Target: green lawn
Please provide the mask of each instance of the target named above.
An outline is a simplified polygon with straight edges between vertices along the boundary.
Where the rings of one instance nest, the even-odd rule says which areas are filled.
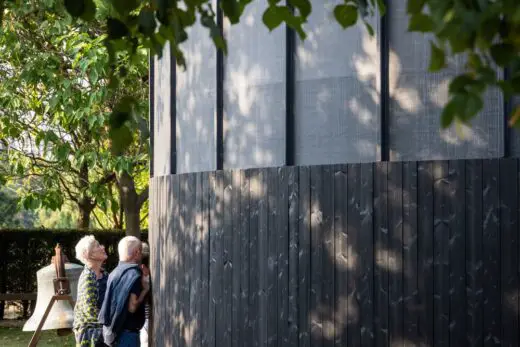
[[[34,332],[22,332],[21,328],[17,327],[0,327],[0,346],[5,347],[27,347],[28,344]],[[41,336],[38,347],[73,347],[75,346],[73,334],[63,337],[57,336],[56,331],[52,331],[44,331]]]

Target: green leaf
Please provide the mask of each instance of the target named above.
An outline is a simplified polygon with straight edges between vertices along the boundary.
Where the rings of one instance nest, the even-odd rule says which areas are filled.
[[[484,105],[482,98],[478,95],[473,93],[468,93],[466,99],[465,98],[466,104],[463,110],[465,111],[463,120],[468,120],[476,116],[482,109]]]
[[[142,9],[139,15],[139,31],[143,34],[147,36],[151,36],[155,31],[156,27],[156,22],[154,13],[149,9],[145,8],[143,9]]]
[[[453,122],[458,111],[459,106],[458,104],[458,100],[452,98],[444,108],[441,115],[441,127],[444,129],[448,128],[452,123]]]
[[[65,0],[64,3],[65,7],[67,11],[72,17],[77,18],[81,16],[82,16],[85,11],[86,7],[85,4],[85,0]]]
[[[108,18],[107,20],[108,38],[112,40],[115,40],[120,39],[128,35],[129,31],[125,24],[119,20],[114,18]]]
[[[224,1],[220,2],[221,9],[222,9],[225,16],[230,20],[231,24],[236,24],[238,23],[240,18],[241,12],[240,6],[237,0],[228,0]]]
[[[515,92],[511,81],[499,81],[498,84],[499,87],[502,91],[504,95],[504,98],[508,99],[512,97]]]
[[[135,10],[139,5],[139,0],[110,0],[114,8],[120,15],[124,16],[128,15],[131,11]]]
[[[373,28],[369,23],[365,21],[364,23],[367,30],[369,34],[369,35],[373,37],[375,33]]]
[[[471,76],[467,74],[463,74],[456,77],[450,82],[449,89],[449,93],[452,94],[456,94],[465,91],[466,87],[470,85],[474,82],[474,80]]]
[[[436,46],[434,42],[430,40],[431,53],[430,58],[429,71],[431,72],[435,72],[440,70],[445,67],[446,63],[445,62],[445,54],[444,50]]]
[[[57,147],[56,156],[57,159],[61,161],[67,160],[68,157],[70,153],[70,149],[68,145],[64,145],[64,144]]]
[[[85,21],[90,21],[94,20],[96,13],[96,6],[93,0],[83,0],[84,2],[84,11],[79,17]]]
[[[415,32],[430,32],[434,31],[434,25],[433,21],[431,17],[422,13],[413,14],[410,18],[408,27],[408,31]]]
[[[289,4],[293,6],[294,8],[298,9],[299,12],[302,17],[307,18],[310,14],[312,10],[312,5],[310,1],[308,0],[288,0]]]
[[[335,18],[340,25],[345,29],[352,26],[356,24],[358,17],[358,10],[356,6],[346,4],[337,5],[334,9],[334,14]]]
[[[468,56],[468,67],[471,69],[476,70],[482,67],[482,62],[479,55],[475,53],[473,53]]]
[[[416,14],[421,12],[426,2],[426,0],[408,0],[407,5],[407,13],[410,14]]]
[[[90,73],[90,79],[92,84],[96,84],[98,80],[98,72],[94,69],[92,69]]]
[[[377,0],[377,3],[380,15],[382,16],[386,14],[386,9],[385,0]]]
[[[284,20],[283,11],[282,11],[280,6],[269,6],[264,13],[262,18],[263,22],[271,32],[273,30],[276,28],[280,25],[281,25]]]
[[[118,128],[113,128],[109,130],[109,135],[111,142],[111,152],[115,155],[120,155],[124,153],[133,141],[133,137],[132,132],[127,126],[123,126]]]
[[[490,52],[493,59],[499,66],[504,67],[508,66],[511,61],[516,57],[515,47],[511,44],[501,43],[499,44],[491,45]]]

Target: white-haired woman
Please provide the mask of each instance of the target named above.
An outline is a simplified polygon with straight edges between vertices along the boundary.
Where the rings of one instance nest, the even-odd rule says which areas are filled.
[[[85,265],[84,269],[80,276],[78,284],[77,300],[74,310],[74,321],[73,328],[77,347],[82,346],[94,347],[95,346],[104,346],[102,339],[102,326],[98,321],[98,315],[104,298],[107,285],[108,274],[103,270],[102,266],[107,258],[104,246],[99,243],[92,234],[80,239],[75,248],[76,254],[76,258]]]

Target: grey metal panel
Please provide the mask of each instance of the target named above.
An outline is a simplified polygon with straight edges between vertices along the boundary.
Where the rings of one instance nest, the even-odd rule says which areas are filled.
[[[464,57],[457,57],[448,62],[449,68],[439,73],[428,73],[430,50],[429,36],[407,33],[408,19],[406,12],[406,1],[396,1],[388,8],[389,20],[390,66],[389,77],[390,91],[389,140],[391,160],[460,159],[501,157],[503,153],[503,125],[502,121],[503,109],[502,94],[497,90],[491,90],[486,93],[484,110],[473,120],[471,128],[464,128],[462,137],[456,134],[455,127],[442,131],[440,127],[440,114],[448,99],[448,87],[450,79],[464,70]]]
[[[228,41],[228,54],[225,58],[224,66],[224,168],[241,168],[275,166],[284,165],[285,160],[285,30],[283,26],[270,33],[262,21],[262,15],[267,6],[267,1],[256,1],[247,6],[239,24],[232,26],[225,22],[225,31]]]
[[[161,59],[155,57],[154,72],[154,86],[155,84],[154,101],[154,139],[153,157],[154,173],[155,176],[161,176],[170,174],[171,148],[171,132],[170,128],[171,106],[171,86],[172,82],[170,76],[171,63],[170,50],[170,46],[168,42],[164,47],[163,54]]]
[[[177,67],[176,96],[177,111],[176,116],[177,173],[183,173],[216,170],[215,111],[216,105],[216,50],[208,31],[198,23],[188,30],[189,40],[180,46],[187,58],[186,70]]]
[[[369,36],[363,24],[359,24],[355,27],[343,30],[333,18],[332,13],[335,1],[314,0],[312,13],[305,28],[308,34],[304,42],[298,40],[297,47],[295,107],[295,160],[298,165],[343,163],[350,162],[368,162],[377,160],[379,138],[379,80],[380,62],[377,38],[378,34],[373,38]],[[378,22],[374,17],[372,25],[378,33]]]

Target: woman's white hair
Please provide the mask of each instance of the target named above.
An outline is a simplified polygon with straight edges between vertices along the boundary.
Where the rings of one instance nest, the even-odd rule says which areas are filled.
[[[81,263],[86,264],[89,258],[91,252],[94,246],[97,242],[97,241],[93,235],[86,235],[79,240],[75,247],[76,258],[81,262]]]
[[[134,236],[124,236],[120,241],[118,245],[118,249],[119,259],[121,261],[128,261],[132,256],[136,248],[140,246],[141,244],[141,240]]]

